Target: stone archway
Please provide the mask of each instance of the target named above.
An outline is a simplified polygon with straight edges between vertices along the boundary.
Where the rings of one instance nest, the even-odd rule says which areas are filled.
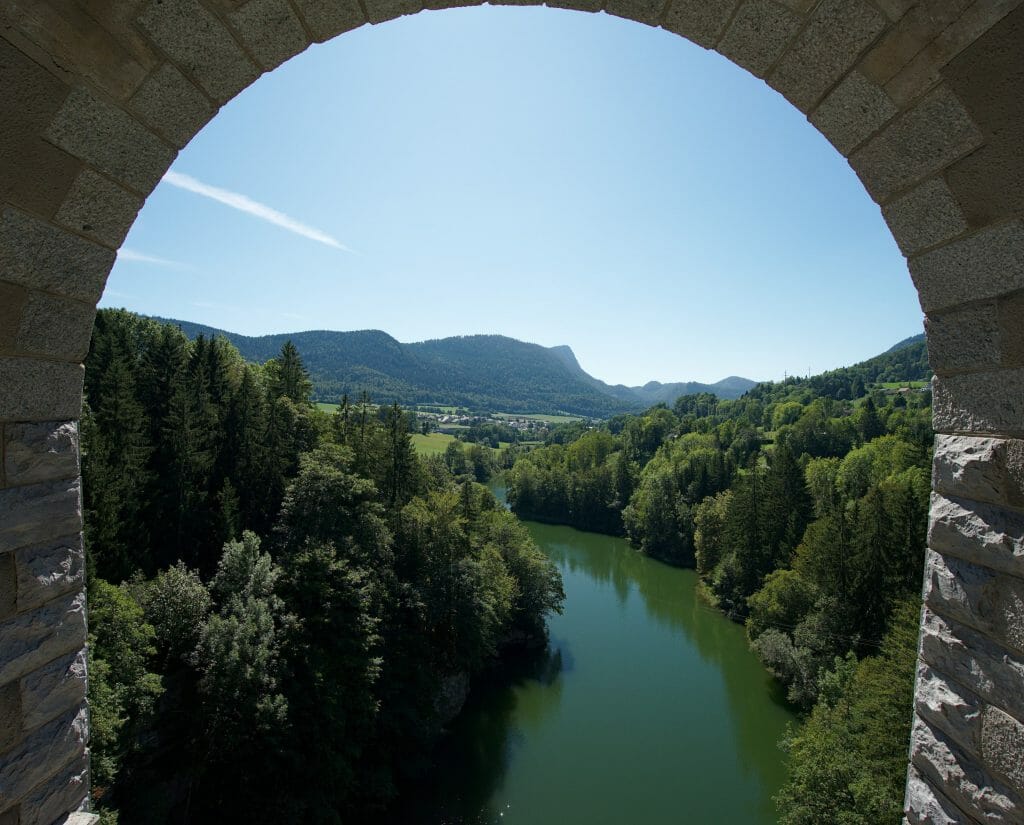
[[[669,30],[731,58],[784,95],[847,157],[887,221],[908,262],[924,310],[934,382],[935,463],[919,667],[905,816],[909,822],[1021,822],[1024,811],[1024,444],[1024,134],[1024,13],[1019,0],[553,0],[546,5],[617,15]],[[40,825],[82,819],[88,785],[84,650],[85,618],[77,432],[83,370],[96,304],[119,247],[144,200],[182,147],[232,96],[292,55],[353,28],[432,8],[470,5],[474,0],[5,0],[0,9],[0,571],[0,825]]]

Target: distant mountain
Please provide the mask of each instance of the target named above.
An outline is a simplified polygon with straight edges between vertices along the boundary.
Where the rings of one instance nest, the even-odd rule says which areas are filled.
[[[671,404],[679,395],[707,391],[728,399],[738,397],[756,382],[733,376],[715,384],[651,382],[643,387],[610,386],[583,371],[569,346],[546,347],[496,335],[463,336],[406,344],[377,329],[351,332],[317,331],[250,337],[186,321],[158,318],[179,327],[190,338],[221,335],[229,340],[247,360],[263,362],[277,355],[286,340],[294,342],[313,380],[316,399],[335,402],[343,393],[355,398],[365,389],[375,401],[408,405],[433,403],[513,412],[568,413],[600,418],[641,409],[662,401]]]
[[[902,340],[881,354],[886,355],[920,344],[925,344],[925,333],[921,333]]]

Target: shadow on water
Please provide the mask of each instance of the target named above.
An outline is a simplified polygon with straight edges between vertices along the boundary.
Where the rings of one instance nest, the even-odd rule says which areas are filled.
[[[424,781],[403,788],[400,799],[387,820],[390,825],[486,825],[500,820],[501,813],[492,802],[502,782],[510,760],[521,737],[520,727],[534,727],[542,723],[545,715],[558,706],[562,697],[561,684],[563,675],[572,669],[573,661],[565,640],[552,639],[547,647],[506,655],[501,664],[476,681],[461,713],[441,735],[436,745]],[[525,687],[544,685],[545,691],[531,691],[531,697],[543,696],[543,704],[532,702],[525,708],[520,700]]]

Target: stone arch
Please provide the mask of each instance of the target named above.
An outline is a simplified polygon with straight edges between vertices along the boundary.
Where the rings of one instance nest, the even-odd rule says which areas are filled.
[[[935,461],[914,727],[907,787],[908,822],[1022,821],[1024,806],[1024,442],[1024,319],[1024,57],[1024,9],[1017,0],[552,0],[548,6],[611,14],[672,31],[733,60],[785,96],[846,156],[886,219],[908,263],[924,309],[934,381]],[[183,146],[229,100],[261,75],[309,46],[354,28],[421,11],[474,4],[472,0],[10,0],[0,8],[0,586],[0,824],[5,825],[89,821],[84,651],[85,623],[77,433],[83,369],[95,308],[118,249],[146,197]]]

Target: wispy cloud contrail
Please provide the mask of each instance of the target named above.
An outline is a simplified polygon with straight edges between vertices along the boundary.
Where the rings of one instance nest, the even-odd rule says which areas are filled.
[[[245,195],[207,184],[188,175],[169,170],[163,177],[163,181],[171,185],[208,198],[278,226],[291,232],[326,245],[348,252],[352,250],[328,234],[318,229],[308,226],[269,206],[253,200]]]
[[[187,264],[154,256],[125,247],[122,247],[117,253],[118,260],[139,262],[179,268],[189,268]]]

